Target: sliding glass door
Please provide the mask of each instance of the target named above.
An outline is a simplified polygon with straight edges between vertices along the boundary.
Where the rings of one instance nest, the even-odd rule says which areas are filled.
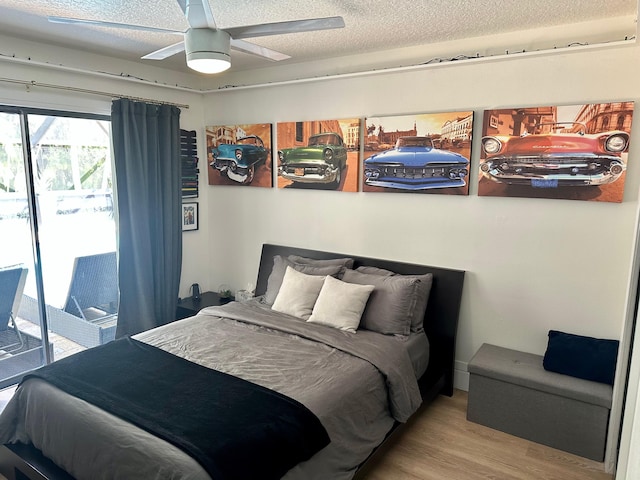
[[[26,325],[19,317],[19,308],[28,282],[31,294],[37,298],[36,276],[35,274],[36,256],[33,250],[31,212],[29,206],[29,185],[22,139],[21,116],[15,113],[0,113],[0,237],[2,245],[0,249],[0,387],[4,386],[3,382],[27,370],[41,365],[46,362],[50,352],[46,352],[46,331],[43,337],[40,327],[38,304],[36,302],[34,314],[35,323]]]
[[[113,204],[110,148],[110,123],[108,117],[92,116],[78,116],[66,113],[23,109],[4,109],[0,108],[0,236],[2,243],[0,254],[0,311],[10,313],[0,315],[0,387],[15,381],[17,375],[42,364],[109,341],[114,338],[117,315],[116,239]],[[20,275],[5,273],[15,269],[20,269]],[[19,277],[18,288],[14,288],[15,277]]]

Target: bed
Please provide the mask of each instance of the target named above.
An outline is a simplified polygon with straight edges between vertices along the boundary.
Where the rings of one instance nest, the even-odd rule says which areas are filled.
[[[351,479],[381,445],[400,426],[409,419],[421,404],[430,402],[439,394],[452,395],[455,340],[465,271],[276,245],[266,244],[262,248],[255,299],[202,309],[197,315],[135,336],[134,342],[185,360],[192,366],[220,372],[277,393],[308,410],[325,429],[329,441],[287,469],[282,479]],[[0,418],[0,440],[5,443],[0,452],[0,472],[10,479],[121,478],[154,478],[205,479],[216,477],[198,461],[161,435],[156,435],[80,398],[74,397],[40,378],[25,379]],[[412,285],[412,292],[424,291],[424,283],[430,283],[425,304],[414,298],[408,311],[403,310],[405,301],[390,309],[387,295],[381,292]],[[324,280],[306,322],[298,317],[303,295],[299,290],[301,284],[317,287],[320,276]],[[364,302],[356,335],[342,322],[342,311]],[[258,449],[252,447],[238,453],[237,463],[250,463]],[[334,269],[336,259],[348,260],[335,274],[321,272]],[[386,318],[406,318],[410,324],[387,322]],[[348,299],[348,305],[341,307],[339,316],[332,310]]]

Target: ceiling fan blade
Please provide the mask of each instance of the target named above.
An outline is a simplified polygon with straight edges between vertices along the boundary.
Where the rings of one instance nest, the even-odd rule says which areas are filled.
[[[191,28],[206,28],[217,29],[216,24],[213,17],[213,13],[210,7],[208,0],[176,0],[185,15],[188,23]]]
[[[278,61],[285,60],[292,57],[285,54],[242,40],[235,39],[231,39],[230,46],[235,50],[255,55],[274,61]]]
[[[184,40],[175,44],[168,46],[146,55],[140,58],[147,60],[162,60],[169,57],[181,52],[185,50]]]
[[[344,28],[345,24],[342,17],[331,17],[289,21],[238,27],[230,28],[224,30],[233,38],[237,39],[284,34],[313,31],[331,29]]]
[[[177,34],[183,35],[183,32],[154,27],[150,27],[138,25],[109,22],[94,20],[70,18],[53,16],[49,16],[48,21],[52,23],[71,24],[90,25],[94,26],[114,28],[154,32],[158,33]]]

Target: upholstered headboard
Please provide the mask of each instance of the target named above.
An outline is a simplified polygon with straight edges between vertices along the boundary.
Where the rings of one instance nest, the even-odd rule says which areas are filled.
[[[348,254],[327,252],[287,246],[263,244],[256,289],[256,295],[265,294],[268,278],[272,269],[274,256],[298,255],[318,259],[349,257],[354,259],[354,268],[361,266],[374,266],[390,270],[400,274],[419,274],[432,273],[434,277],[424,322],[425,331],[430,343],[430,360],[428,369],[420,381],[424,401],[440,393],[450,396],[453,392],[453,372],[455,357],[455,344],[465,271],[364,257]]]

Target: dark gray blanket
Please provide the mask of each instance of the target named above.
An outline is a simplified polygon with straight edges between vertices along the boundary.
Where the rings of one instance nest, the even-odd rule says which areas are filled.
[[[24,378],[38,377],[73,395],[83,399],[148,431],[183,449],[201,463],[214,480],[257,478],[264,479],[278,479],[297,463],[306,460],[329,443],[328,435],[319,420],[302,404],[277,392],[227,374],[195,364],[147,344],[127,338],[82,352],[39,369]]]

